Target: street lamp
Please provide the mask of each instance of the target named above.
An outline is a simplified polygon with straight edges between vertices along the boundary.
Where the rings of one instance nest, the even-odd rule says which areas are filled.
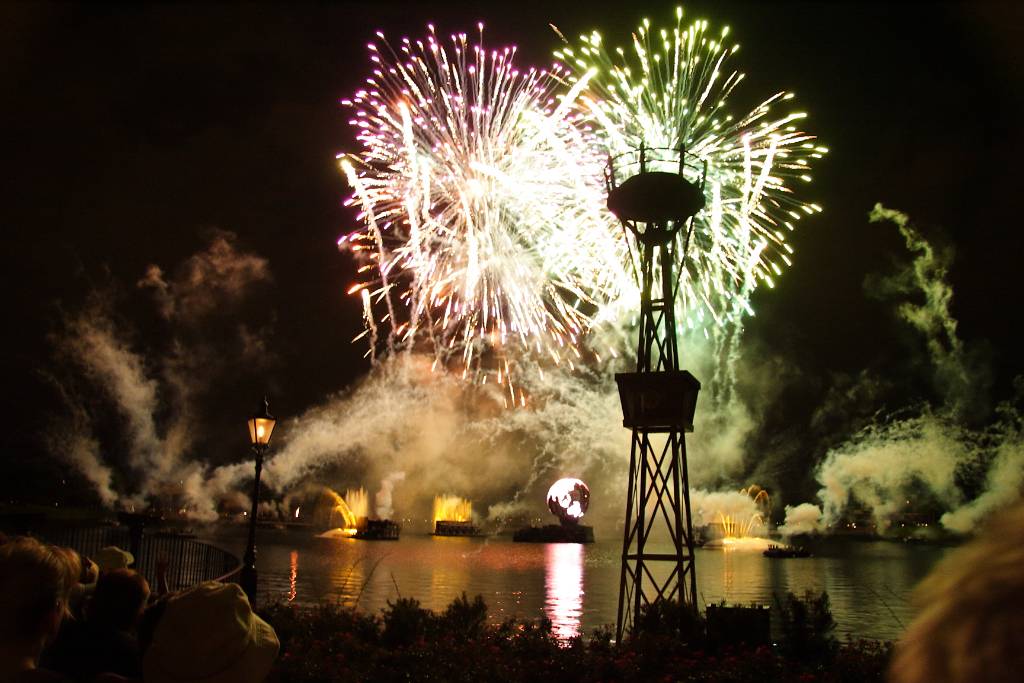
[[[255,458],[255,475],[249,524],[248,542],[243,559],[243,566],[240,573],[240,584],[247,595],[251,604],[255,605],[257,582],[255,538],[263,458],[269,444],[276,422],[275,418],[269,413],[269,400],[264,396],[262,407],[248,419],[248,429],[251,443]]]

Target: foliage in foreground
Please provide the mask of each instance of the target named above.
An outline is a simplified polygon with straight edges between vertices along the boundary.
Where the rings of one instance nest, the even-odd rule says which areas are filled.
[[[508,621],[495,625],[487,622],[487,607],[480,596],[470,600],[464,594],[440,613],[425,610],[415,599],[400,598],[376,615],[328,605],[307,609],[276,604],[261,613],[273,625],[281,641],[281,653],[270,679],[271,683],[299,683],[347,680],[398,681],[527,681],[550,680],[565,683],[590,681],[716,681],[769,683],[773,681],[801,683],[820,682],[854,683],[883,680],[891,646],[864,640],[837,644],[828,628],[818,641],[804,626],[821,627],[828,608],[827,596],[787,596],[783,605],[781,639],[776,647],[710,647],[699,631],[700,622],[687,623],[684,632],[664,628],[664,614],[643,614],[647,628],[615,647],[609,631],[602,628],[587,638],[558,641],[548,620]]]

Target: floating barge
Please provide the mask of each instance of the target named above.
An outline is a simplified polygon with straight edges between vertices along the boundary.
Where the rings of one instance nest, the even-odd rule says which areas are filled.
[[[364,518],[360,520],[358,526],[354,528],[350,527],[331,529],[317,535],[317,538],[326,539],[342,539],[351,538],[363,540],[399,540],[401,526],[392,520],[368,520]]]
[[[480,535],[480,529],[469,521],[439,521],[435,522],[434,536],[441,536],[457,537],[476,536]]]
[[[593,527],[582,525],[547,525],[542,527],[536,527],[532,526],[523,528],[516,531],[513,536],[513,542],[542,543],[594,543]]]
[[[803,547],[795,546],[771,545],[762,553],[764,557],[773,558],[806,558],[811,556],[811,553]]]
[[[374,520],[368,519],[358,526],[354,537],[358,539],[369,540],[398,540],[400,535],[401,528],[399,524],[391,520]]]

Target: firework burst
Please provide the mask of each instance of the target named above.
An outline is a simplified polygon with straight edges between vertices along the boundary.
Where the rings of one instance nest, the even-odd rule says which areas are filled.
[[[461,33],[442,44],[431,25],[425,40],[403,39],[395,49],[378,33],[379,40],[368,45],[374,69],[364,88],[342,103],[352,109],[362,152],[341,157],[341,165],[355,193],[347,202],[357,207],[363,228],[341,238],[338,246],[351,250],[362,263],[363,280],[349,290],[361,294],[371,350],[422,345],[434,351],[436,367],[456,360],[465,378],[505,385],[512,403],[523,403],[525,395],[512,384],[515,362],[525,354],[571,364],[580,338],[603,303],[621,296],[621,267],[626,249],[604,208],[603,155],[587,125],[581,125],[573,98],[587,85],[582,77],[564,93],[561,86],[568,74],[515,67],[515,49],[486,50],[481,27],[474,45]]]
[[[680,282],[679,317],[683,329],[739,331],[750,308],[750,295],[762,283],[771,286],[791,260],[786,235],[801,218],[822,210],[793,193],[794,184],[810,181],[809,166],[828,151],[796,126],[803,112],[775,113],[792,100],[792,93],[780,92],[737,119],[728,113],[728,98],[744,77],[725,65],[739,47],[727,45],[728,28],[713,37],[702,20],[684,27],[679,9],[675,29],[653,31],[646,20],[634,35],[632,49],[607,51],[596,31],[555,53],[559,61],[548,71],[515,67],[515,48],[485,49],[482,30],[476,42],[459,33],[442,42],[431,26],[424,40],[403,39],[395,48],[380,34],[368,47],[373,68],[364,88],[342,103],[353,111],[361,152],[340,157],[362,227],[338,240],[359,259],[361,278],[349,291],[362,297],[370,354],[402,348],[430,349],[436,367],[454,367],[473,382],[496,382],[507,390],[506,403],[523,404],[526,396],[511,380],[528,358],[573,366],[584,334],[599,322],[620,323],[635,311],[639,295],[629,267],[630,242],[605,207],[604,164],[641,146],[684,151],[706,168],[706,209],[697,216]],[[679,156],[649,154],[648,167]]]
[[[684,27],[679,7],[674,29],[654,31],[646,19],[633,35],[632,49],[607,50],[599,33],[582,36],[578,46],[567,45],[554,54],[565,67],[567,88],[587,84],[579,99],[582,117],[593,122],[609,156],[625,155],[641,146],[684,151],[706,164],[706,209],[697,216],[680,286],[681,321],[691,330],[740,324],[744,316],[753,313],[749,303],[750,294],[762,282],[771,287],[784,266],[791,265],[792,248],[785,239],[798,220],[821,210],[818,205],[801,201],[792,191],[793,183],[810,182],[809,166],[828,151],[795,126],[806,115],[801,112],[775,113],[794,97],[786,91],[773,95],[744,116],[735,118],[727,112],[729,97],[745,76],[725,65],[740,46],[727,44],[728,26],[712,36],[705,20]],[[697,171],[687,168],[691,181]],[[658,154],[650,155],[656,167]]]

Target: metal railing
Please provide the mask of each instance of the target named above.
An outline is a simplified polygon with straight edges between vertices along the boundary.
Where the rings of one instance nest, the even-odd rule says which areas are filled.
[[[177,590],[211,580],[234,581],[241,567],[240,559],[226,550],[186,535],[170,533],[144,533],[141,527],[120,525],[118,526],[68,527],[47,530],[37,535],[47,542],[71,548],[85,556],[92,557],[103,547],[114,545],[131,552],[134,557],[134,568],[146,578],[155,589],[158,562],[167,561],[167,582],[170,590]]]

